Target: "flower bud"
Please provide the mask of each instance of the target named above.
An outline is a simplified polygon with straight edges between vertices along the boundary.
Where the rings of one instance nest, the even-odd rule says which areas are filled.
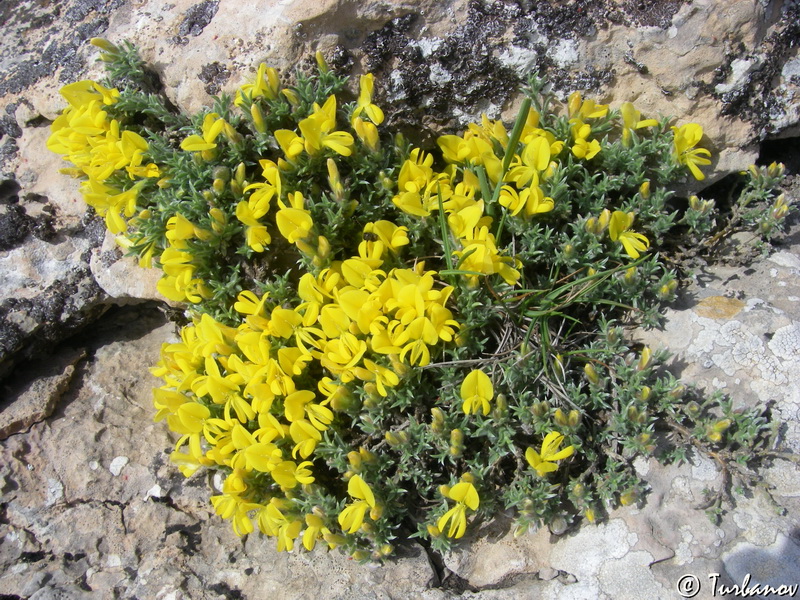
[[[101,49],[110,54],[117,55],[121,53],[118,47],[106,39],[97,37],[90,39],[90,44]]]
[[[650,396],[652,391],[650,387],[648,386],[643,386],[640,390],[638,394],[638,398],[643,401],[646,402]]]
[[[598,218],[597,225],[598,229],[597,233],[599,234],[605,231],[609,224],[611,216],[609,209],[604,209]]]
[[[620,502],[623,506],[627,506],[632,504],[636,502],[638,498],[638,494],[637,494],[636,490],[632,489],[623,493],[620,497]]]
[[[591,363],[586,363],[584,366],[584,372],[587,378],[592,385],[597,385],[600,379],[594,367]]]
[[[785,171],[785,164],[781,163],[772,162],[767,168],[767,173],[772,177],[782,177]]]
[[[360,453],[356,451],[352,451],[347,454],[348,461],[353,471],[358,472],[361,466],[362,460]]]
[[[596,514],[594,509],[592,508],[588,508],[584,510],[584,515],[589,522],[591,523],[595,523],[596,519]]]
[[[568,423],[568,418],[560,408],[557,408],[554,414],[554,419],[556,423],[560,426],[565,427]]]
[[[637,365],[637,370],[642,371],[646,369],[650,363],[652,354],[650,348],[646,346],[642,351]]]
[[[683,396],[686,391],[686,386],[681,384],[677,384],[669,393],[670,397],[674,399],[679,399]]]
[[[497,416],[502,416],[506,413],[508,405],[507,404],[507,399],[505,395],[501,393],[496,396],[495,402],[495,412]]]
[[[437,538],[441,536],[441,531],[436,526],[429,524],[427,526],[427,531],[431,538]]]
[[[213,180],[212,186],[213,190],[218,194],[222,194],[226,187],[226,182],[219,178]]]
[[[650,195],[650,181],[646,180],[640,185],[639,192],[643,199],[649,199]]]
[[[392,447],[396,447],[402,444],[402,440],[400,439],[399,435],[394,432],[387,431],[384,436],[387,443]]]
[[[256,102],[251,103],[250,112],[252,118],[254,126],[257,132],[262,134],[267,132],[267,127],[264,121],[264,116],[259,106]]]
[[[329,532],[322,535],[322,536],[326,543],[332,548],[345,544],[347,540],[344,536]]]
[[[383,514],[384,510],[383,505],[377,503],[376,506],[372,507],[369,514],[370,518],[374,521],[379,520]]]
[[[223,166],[218,166],[213,169],[212,175],[215,180],[219,179],[225,182],[229,181],[231,176],[230,168]]]
[[[729,418],[718,420],[713,426],[713,430],[721,433],[727,430],[731,426],[732,422]]]
[[[535,403],[532,407],[532,411],[535,416],[539,418],[544,417],[548,412],[549,414],[550,406],[546,401],[544,402],[539,402]]]
[[[431,429],[436,433],[442,433],[444,426],[444,414],[441,409],[437,407],[433,407],[431,410],[432,416]]]
[[[463,474],[462,474],[460,479],[464,482],[474,484],[475,480],[474,476],[471,473],[467,472]]]
[[[464,433],[459,429],[453,429],[450,434],[450,442],[451,446],[456,447],[463,447]]]
[[[374,453],[368,450],[363,447],[359,448],[359,453],[363,462],[369,464],[375,463],[377,460],[377,455]]]
[[[300,102],[298,95],[292,90],[285,87],[281,92],[283,94],[293,107],[297,107]]]
[[[571,410],[568,416],[568,425],[573,428],[578,426],[580,422],[581,417],[580,413],[576,410]]]
[[[568,109],[568,114],[571,119],[580,113],[582,102],[582,98],[580,92],[576,91],[570,94],[567,105]]]
[[[694,418],[698,416],[701,411],[701,407],[696,401],[692,401],[685,405],[685,409],[684,409],[688,416]]]
[[[315,55],[315,59],[318,67],[321,73],[329,73],[330,69],[323,55],[320,51],[316,51]]]

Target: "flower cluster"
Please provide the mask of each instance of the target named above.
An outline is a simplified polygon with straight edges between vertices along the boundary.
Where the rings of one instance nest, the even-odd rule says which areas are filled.
[[[222,474],[210,503],[240,536],[257,530],[276,539],[278,550],[339,546],[359,560],[390,555],[397,541],[420,535],[439,551],[466,534],[470,521],[514,509],[520,532],[533,525],[599,518],[605,509],[639,498],[642,485],[630,467],[630,456],[651,453],[656,414],[674,419],[675,382],[657,374],[649,350],[629,346],[613,322],[631,310],[652,323],[660,302],[673,297],[677,282],[650,247],[668,233],[676,217],[665,210],[670,185],[688,169],[699,180],[710,153],[698,146],[703,130],[696,123],[670,129],[666,120],[644,119],[629,102],[614,110],[574,92],[557,112],[543,82],[535,77],[512,127],[484,115],[461,134],[439,137],[440,157],[387,132],[372,74],[362,75],[353,90],[317,55],[317,74],[288,77],[263,64],[233,96],[221,95],[211,109],[189,118],[152,93],[134,50],[95,39],[119,84],[116,90],[87,80],[63,88],[69,106],[54,124],[48,146],[75,165],[66,172],[82,179],[83,195],[130,254],[163,271],[158,291],[187,310],[179,341],[164,345],[154,373],[164,381],[154,392],[155,417],[179,437],[170,458],[187,478],[206,468]],[[721,444],[740,429],[733,417],[724,428],[706,419],[710,443]],[[789,210],[778,198],[772,211],[776,220]],[[759,191],[773,175],[756,173]]]
[[[143,164],[149,145],[142,136],[133,131],[122,128],[119,121],[110,117],[106,109],[114,104],[119,96],[119,90],[107,88],[93,81],[84,80],[64,86],[60,92],[69,104],[51,126],[52,133],[47,142],[48,149],[63,156],[74,166],[61,171],[83,180],[80,190],[85,201],[104,217],[108,230],[116,234],[126,232],[128,221],[136,212],[138,194],[145,182],[140,179],[157,178],[160,174],[158,167],[153,163]],[[126,179],[139,181],[132,185],[126,183]]]

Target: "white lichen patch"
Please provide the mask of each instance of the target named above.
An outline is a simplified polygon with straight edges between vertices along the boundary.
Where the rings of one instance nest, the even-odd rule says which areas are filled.
[[[518,74],[523,76],[529,74],[535,69],[538,62],[538,56],[535,50],[510,45],[500,52],[497,58],[503,65],[512,69]]]
[[[661,598],[669,596],[669,591],[656,581],[650,565],[653,561],[653,556],[647,551],[636,551],[629,553],[621,559],[609,561],[603,564],[598,575],[601,590],[611,598],[618,600],[637,600],[641,598]]]
[[[119,476],[123,468],[127,465],[129,461],[128,457],[122,456],[116,456],[111,462],[109,466],[109,470],[114,477]]]
[[[712,481],[716,479],[718,475],[718,470],[713,460],[703,455],[700,455],[696,454],[691,458],[692,468],[692,478],[699,481]]]

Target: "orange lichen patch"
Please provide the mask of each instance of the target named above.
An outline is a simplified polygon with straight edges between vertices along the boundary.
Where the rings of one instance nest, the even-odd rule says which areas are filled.
[[[711,296],[701,300],[693,311],[699,316],[717,320],[730,319],[737,315],[744,308],[745,303],[740,300],[723,296]]]

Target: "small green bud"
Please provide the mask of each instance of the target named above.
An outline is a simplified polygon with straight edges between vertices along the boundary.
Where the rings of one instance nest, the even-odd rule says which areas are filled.
[[[372,507],[369,514],[370,518],[375,521],[379,520],[383,514],[384,509],[382,504],[376,504],[376,506]]]
[[[646,369],[650,363],[652,354],[650,348],[646,346],[642,351],[637,365],[637,370],[642,371]]]
[[[573,245],[571,244],[567,244],[563,247],[562,251],[565,258],[571,258],[575,253],[575,249]]]
[[[347,454],[348,460],[352,470],[356,472],[360,470],[362,459],[360,453],[356,451],[352,451]]]
[[[646,402],[649,398],[651,394],[652,390],[649,386],[643,386],[640,390],[638,394],[638,398],[641,400]]]
[[[600,379],[594,367],[591,363],[586,363],[584,366],[584,372],[587,378],[591,384],[596,385],[598,384]]]
[[[224,166],[218,166],[213,169],[212,174],[215,180],[217,179],[221,180],[225,182],[229,181],[231,173],[229,168]]]
[[[436,433],[441,433],[444,428],[444,414],[441,409],[437,407],[433,407],[431,410],[432,416],[431,429]]]
[[[213,180],[212,186],[213,190],[218,194],[222,194],[226,187],[226,182],[219,178]]]
[[[691,417],[696,417],[701,412],[701,408],[699,404],[694,401],[690,401],[685,407],[685,412]]]
[[[396,432],[387,431],[384,436],[387,443],[392,447],[396,447],[402,444],[402,441],[398,434],[394,433]]]
[[[456,447],[461,448],[463,447],[464,433],[459,429],[453,429],[450,434],[450,443],[452,447]]]
[[[726,418],[720,420],[716,422],[713,426],[713,430],[721,433],[725,431],[730,427],[732,423],[731,419]]]
[[[506,395],[501,393],[496,396],[495,402],[495,412],[499,417],[505,414],[508,406],[507,401]]]
[[[541,418],[548,414],[550,409],[550,404],[546,402],[539,402],[535,403],[532,407],[532,411],[535,417]]]
[[[329,73],[330,69],[323,55],[320,51],[315,52],[315,57],[318,68],[321,73]]]
[[[785,170],[785,164],[781,163],[772,162],[767,168],[767,173],[772,177],[783,177]]]
[[[669,392],[670,396],[675,399],[680,399],[684,394],[686,390],[686,385],[679,384]],[[695,404],[697,403],[692,403]],[[699,410],[699,405],[698,408]]]
[[[363,447],[359,448],[359,453],[363,462],[368,464],[372,464],[376,462],[378,458],[376,454],[368,450]]]
[[[584,496],[586,491],[585,486],[581,483],[576,483],[573,487],[573,491],[572,489],[573,495],[577,498],[583,498]]]

